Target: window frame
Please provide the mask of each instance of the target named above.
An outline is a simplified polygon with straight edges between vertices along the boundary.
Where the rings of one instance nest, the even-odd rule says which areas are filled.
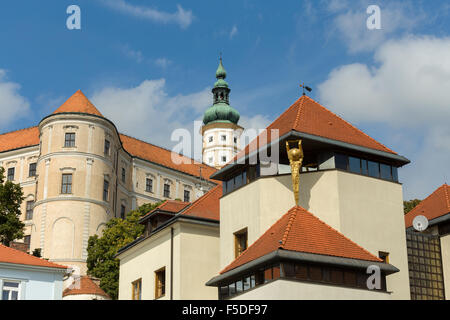
[[[132,300],[142,300],[142,278],[139,278],[131,283],[132,287]],[[136,296],[136,288],[138,291],[138,299]]]
[[[64,147],[67,148],[71,148],[76,147],[76,133],[74,132],[66,132],[65,134]],[[69,140],[68,138],[69,136]]]
[[[29,166],[29,176],[28,176],[29,178],[34,177],[36,177],[37,168],[37,164],[35,161],[34,163],[30,163]],[[33,171],[32,169],[33,166]]]
[[[10,167],[9,169],[8,167],[7,176],[7,181],[14,181],[15,179],[15,167]]]
[[[153,179],[149,178],[146,178],[146,192],[152,192],[153,194]]]
[[[26,209],[25,220],[32,220],[33,218],[33,208],[35,201],[33,200],[29,200],[31,201],[26,201]],[[30,206],[28,205],[31,204]]]
[[[111,144],[109,140],[107,139],[105,139],[104,146],[104,155],[109,156],[110,154],[110,148]]]
[[[109,200],[109,181],[106,179],[104,179],[103,190],[103,194],[102,192],[103,196],[102,197],[103,201],[108,202]]]
[[[190,190],[184,190],[184,202],[190,202]]]
[[[166,183],[164,183],[163,192],[163,196],[166,198],[170,198],[170,184]],[[166,189],[167,186],[167,191]]]
[[[8,297],[5,301],[21,300],[21,290],[22,282],[17,280],[5,279],[0,279],[1,287],[1,300],[5,300],[3,299],[4,295],[4,291],[9,291]],[[17,292],[17,299],[11,299],[12,292]],[[17,287],[14,287],[5,285],[5,283],[12,283],[17,284]],[[5,290],[5,288],[11,289],[9,290]]]
[[[234,238],[234,245],[235,251],[234,249],[235,258],[239,257],[248,247],[248,229],[247,227],[245,228],[240,230],[234,233],[233,232]],[[245,248],[242,248],[241,243],[242,239],[245,235]]]
[[[166,293],[166,266],[155,271],[155,300],[164,297]]]
[[[64,173],[62,174],[61,185],[61,194],[73,194],[72,186],[73,184],[73,174],[71,173]],[[66,181],[65,182],[64,177],[70,177],[70,181]]]

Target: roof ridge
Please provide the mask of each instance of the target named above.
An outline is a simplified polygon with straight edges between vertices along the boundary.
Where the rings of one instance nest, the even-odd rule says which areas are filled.
[[[305,98],[304,97],[306,96],[303,96],[299,99],[300,101],[301,99],[300,104],[298,108],[296,118],[294,124],[294,126],[292,127],[296,128],[299,120],[300,119],[300,115],[303,109],[303,105],[304,105]]]
[[[188,205],[179,212],[178,214],[182,214],[189,209],[191,209],[198,205],[199,202],[204,200],[205,199],[206,199],[214,192],[216,188],[222,187],[222,185],[218,184],[212,188],[206,193],[196,200],[189,205]]]
[[[285,231],[283,235],[282,242],[280,245],[280,248],[284,248],[284,244],[285,245],[293,224],[295,220],[297,217],[297,212],[298,206],[295,207],[290,209],[288,212],[290,215]]]
[[[10,131],[2,133],[0,133],[0,136],[5,135],[11,133],[13,133],[26,130],[36,128],[38,128],[38,126],[32,126],[30,127],[24,128]]]
[[[238,259],[239,259],[244,256],[248,251],[249,253],[250,248],[254,247],[258,242],[261,239],[267,234],[275,228],[280,221],[288,215],[290,210],[285,214],[284,214],[274,223],[260,236],[249,246],[248,246],[246,250],[245,250],[236,258],[232,261],[219,272],[219,274],[220,274],[224,273],[226,269]]]
[[[305,97],[306,97],[318,105],[323,109],[329,113],[335,116],[351,127],[353,129],[361,133],[368,138],[374,142],[382,146],[391,152],[395,154],[398,154],[380,142],[376,140],[367,134],[363,131],[359,129],[348,121],[342,118],[342,117],[323,106],[317,101],[316,101],[308,96],[305,95]]]
[[[329,229],[333,231],[341,236],[345,239],[347,240],[361,249],[366,253],[374,257],[380,261],[383,261],[378,257],[377,257],[373,254],[352,240],[336,229],[335,229],[323,221],[307,210],[301,207],[299,208],[301,208],[307,213],[319,222],[325,226]]]
[[[273,123],[274,123],[282,117],[287,113],[288,113],[288,111],[294,108],[297,104],[298,103],[299,103],[302,98],[301,96],[300,98],[296,100],[293,104],[282,113],[265,128],[266,131]]]
[[[204,165],[206,166],[214,169],[214,167],[208,165],[208,164],[201,162],[198,161],[193,158],[187,156],[180,153],[177,153],[169,149],[144,140],[131,136],[127,134],[121,133],[119,131],[119,135],[122,135],[135,140],[139,141],[166,151],[177,154],[190,160],[194,160],[194,164]]]

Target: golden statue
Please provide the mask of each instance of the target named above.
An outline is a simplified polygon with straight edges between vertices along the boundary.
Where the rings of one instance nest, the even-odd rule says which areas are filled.
[[[302,140],[296,140],[292,141],[286,141],[286,148],[291,168],[291,174],[295,201],[296,207],[299,203],[299,190],[300,176],[300,172],[302,165],[304,156],[302,146]],[[298,148],[291,148],[289,143],[298,143]]]

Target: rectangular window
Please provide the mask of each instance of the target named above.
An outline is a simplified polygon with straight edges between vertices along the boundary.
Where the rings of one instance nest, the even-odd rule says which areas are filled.
[[[142,300],[142,281],[143,280],[139,279],[133,282],[132,283],[132,300]]]
[[[245,229],[235,233],[234,235],[235,239],[235,258],[236,258],[244,252],[247,248],[248,243],[248,239],[247,228],[245,228]]]
[[[62,177],[62,182],[61,193],[64,194],[71,194],[72,192],[72,174],[63,174]]]
[[[10,181],[14,181],[15,172],[15,168],[10,168],[8,169],[7,180]]]
[[[224,135],[222,135],[221,138],[222,141],[226,141],[226,136]]]
[[[33,217],[33,209],[34,201],[27,201],[26,204],[26,220],[31,220]]]
[[[210,143],[213,142],[213,136],[210,136],[208,139],[210,140],[208,140]]]
[[[36,165],[38,164],[34,163],[31,163],[29,166],[29,177],[35,177],[36,175]]]
[[[380,164],[375,162],[369,161],[368,162],[368,170],[369,176],[377,178],[381,177],[380,176],[379,165]]]
[[[190,202],[190,191],[188,190],[184,190],[184,202]]]
[[[75,133],[66,133],[65,136],[65,142],[64,147],[75,147]]]
[[[396,167],[391,167],[392,171],[392,180],[396,182],[398,182],[398,168]]]
[[[104,180],[103,197],[103,201],[108,201],[109,189],[109,182],[106,180]]]
[[[366,160],[361,160],[361,173],[364,175],[368,175],[368,161]]]
[[[165,294],[165,268],[163,268],[155,272],[155,299],[157,299],[164,296]]]
[[[121,219],[125,219],[125,211],[126,209],[124,205],[121,205],[121,212],[120,216],[121,214]]]
[[[19,287],[20,283],[18,282],[4,280],[3,284],[2,293],[2,300],[19,300]]]
[[[170,185],[168,184],[164,184],[164,197],[169,198],[170,198]]]
[[[349,157],[349,171],[355,173],[361,174],[361,161],[359,158]]]
[[[106,140],[105,138],[104,149],[104,155],[109,155],[110,149],[110,144],[109,140]]]
[[[335,167],[338,169],[347,170],[348,168],[348,157],[345,155],[339,154],[335,154]]]
[[[380,175],[382,179],[391,180],[392,180],[391,171],[391,167],[389,165],[381,164],[380,165]]]
[[[385,252],[381,252],[380,250],[379,254],[379,258],[383,260],[383,262],[389,264],[389,253]]]
[[[148,178],[146,180],[146,191],[149,192],[153,192],[153,180]]]
[[[226,162],[227,161],[227,157],[226,156],[222,156],[222,162]]]
[[[126,169],[124,168],[122,168],[121,173],[122,182],[125,183],[126,181]]]

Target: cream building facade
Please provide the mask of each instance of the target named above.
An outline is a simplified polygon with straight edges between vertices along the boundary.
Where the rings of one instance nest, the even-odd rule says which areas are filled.
[[[52,114],[44,118],[38,126],[0,135],[0,165],[5,168],[8,180],[19,183],[23,189],[25,199],[22,205],[22,219],[26,226],[24,242],[28,243],[30,251],[40,247],[43,257],[55,262],[72,267],[82,274],[86,273],[87,244],[89,237],[95,234],[101,234],[108,220],[123,217],[130,211],[145,203],[153,203],[169,199],[180,199],[193,202],[216,184],[207,178],[215,169],[186,158],[186,162],[178,166],[171,161],[173,152],[119,133],[113,122],[104,117],[84,95],[81,91],[77,92]]]

